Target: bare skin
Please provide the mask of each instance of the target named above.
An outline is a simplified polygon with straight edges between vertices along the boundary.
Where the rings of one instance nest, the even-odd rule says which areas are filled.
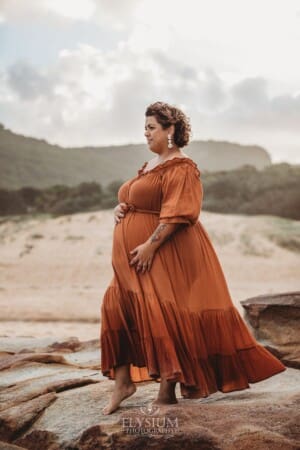
[[[105,415],[111,414],[113,412],[118,408],[121,402],[132,395],[136,392],[136,388],[135,384],[131,381],[129,369],[129,365],[124,365],[115,368],[115,383],[114,390],[111,396],[109,403],[103,408],[102,413]]]
[[[124,218],[126,213],[128,209],[128,205],[126,203],[122,202],[123,203],[119,203],[114,209],[114,218],[115,224],[121,223],[120,222],[123,217]]]
[[[175,404],[179,402],[178,401],[175,394],[176,382],[167,381],[166,379],[162,378],[162,379],[160,383],[160,387],[157,399],[152,402],[152,404],[157,405]]]
[[[167,145],[168,140],[167,137],[169,133],[172,137],[172,142],[175,130],[173,125],[166,129],[163,129],[154,116],[146,117],[145,130],[145,136],[147,139],[150,150],[159,155],[148,163],[147,170],[149,170],[168,159],[187,156],[173,143],[173,148],[169,149]],[[150,271],[155,254],[158,249],[182,224],[177,223],[160,223],[149,238],[148,240],[131,250],[130,253],[133,256],[129,264],[132,266],[136,264],[136,271],[143,274],[147,271]],[[132,395],[136,392],[136,387],[130,377],[129,365],[124,365],[115,368],[115,382],[114,389],[109,402],[103,409],[103,414],[107,415],[113,413],[119,406],[121,402]],[[152,403],[158,405],[174,404],[178,403],[175,392],[176,382],[171,382],[161,378],[160,387],[157,399]],[[118,224],[126,215],[128,208],[127,203],[119,203],[114,210],[114,216],[115,224]]]

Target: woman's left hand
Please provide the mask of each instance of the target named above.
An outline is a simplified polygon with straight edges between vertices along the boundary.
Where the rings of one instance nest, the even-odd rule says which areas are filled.
[[[135,256],[129,261],[131,266],[137,263],[136,271],[138,272],[141,270],[142,273],[145,273],[146,270],[150,270],[155,253],[156,249],[152,246],[151,248],[151,243],[146,242],[140,245],[139,245],[132,250],[131,249],[130,254]]]

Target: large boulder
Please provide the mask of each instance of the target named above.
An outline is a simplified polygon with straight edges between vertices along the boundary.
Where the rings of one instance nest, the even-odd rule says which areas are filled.
[[[252,328],[255,337],[258,340],[287,366],[300,369],[300,328],[299,324],[300,314],[300,291],[295,292],[291,292],[271,295],[271,294],[250,298],[241,302],[246,312],[245,319]]]

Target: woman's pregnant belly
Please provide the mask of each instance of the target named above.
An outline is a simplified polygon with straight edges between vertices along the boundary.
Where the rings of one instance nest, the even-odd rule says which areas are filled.
[[[115,225],[113,235],[113,240],[112,261],[115,267],[119,264],[121,259],[124,265],[126,259],[128,264],[132,256],[130,253],[134,248],[148,240],[158,225],[158,216],[154,214],[135,212],[128,211],[118,224]]]

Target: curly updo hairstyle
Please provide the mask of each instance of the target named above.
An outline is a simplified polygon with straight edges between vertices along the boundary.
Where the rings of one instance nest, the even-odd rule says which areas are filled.
[[[180,148],[186,146],[189,142],[191,132],[191,128],[189,118],[178,108],[167,103],[162,102],[158,101],[148,106],[146,110],[145,117],[155,116],[156,120],[160,123],[163,129],[165,129],[174,124],[175,130],[173,138],[175,144]]]

